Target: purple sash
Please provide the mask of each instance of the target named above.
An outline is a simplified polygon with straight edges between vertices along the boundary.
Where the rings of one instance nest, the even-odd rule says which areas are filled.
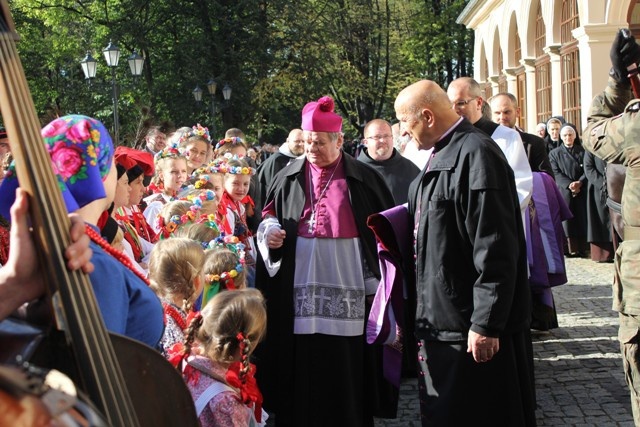
[[[405,205],[401,205],[368,217],[367,224],[376,236],[381,275],[381,280],[372,305],[366,327],[367,343],[372,344],[383,344],[383,363],[384,377],[398,388],[400,384],[402,361],[402,331],[405,290],[405,282],[413,283],[412,268],[408,275],[403,274],[412,258],[412,239],[410,227],[412,223]]]

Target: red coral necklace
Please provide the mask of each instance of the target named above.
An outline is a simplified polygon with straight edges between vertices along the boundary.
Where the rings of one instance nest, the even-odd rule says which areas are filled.
[[[100,246],[103,250],[112,256],[126,267],[131,271],[138,277],[148,286],[150,285],[148,279],[134,267],[129,258],[122,252],[114,248],[88,224],[85,227],[86,233],[90,238],[93,242]]]
[[[170,304],[164,302],[162,303],[165,315],[169,315],[176,323],[182,331],[186,330],[187,326],[186,320],[179,311],[179,310]]]

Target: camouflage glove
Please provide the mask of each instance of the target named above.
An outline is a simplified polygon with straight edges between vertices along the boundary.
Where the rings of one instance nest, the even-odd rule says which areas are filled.
[[[636,43],[635,39],[628,29],[621,29],[618,32],[610,50],[610,56],[612,67],[609,74],[619,83],[629,83],[628,74],[629,72],[627,67],[633,64],[638,64],[640,61],[640,46]]]

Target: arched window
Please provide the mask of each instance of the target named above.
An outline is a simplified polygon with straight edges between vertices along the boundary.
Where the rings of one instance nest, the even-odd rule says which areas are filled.
[[[567,121],[576,125],[580,134],[581,122],[581,102],[579,53],[577,40],[573,36],[571,31],[580,26],[580,22],[578,12],[577,0],[563,0],[562,6],[561,23],[561,40],[562,46],[560,50],[562,79],[562,112],[564,117]]]
[[[516,96],[520,110],[518,121],[519,126],[526,131],[526,114],[527,110],[526,93],[526,76],[524,66],[519,66],[516,72]],[[522,57],[521,43],[519,34],[516,30],[515,41],[515,49],[514,53],[516,64],[520,64]]]
[[[504,61],[503,56],[502,49],[503,48],[499,47],[498,52],[498,69],[499,73],[498,78],[498,91],[499,93],[503,92],[507,92],[507,78],[504,72]]]
[[[544,48],[546,45],[546,28],[543,20],[540,2],[538,0],[535,33],[535,39],[534,43],[536,59],[535,63],[536,73],[536,100],[537,110],[536,114],[539,122],[545,122],[552,116],[551,93],[551,68],[549,55],[544,53]]]
[[[486,100],[490,98],[492,95],[492,87],[489,78],[489,68],[488,61],[485,56],[485,59],[482,65],[483,69],[482,75],[485,76],[485,82],[483,90],[484,94],[483,98]]]

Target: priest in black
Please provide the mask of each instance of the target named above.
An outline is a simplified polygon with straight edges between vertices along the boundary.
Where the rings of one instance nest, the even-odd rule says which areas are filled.
[[[380,119],[374,119],[366,124],[364,130],[364,139],[366,146],[359,154],[358,160],[372,167],[381,174],[392,192],[395,201],[397,205],[403,204],[407,202],[408,190],[410,184],[420,172],[420,169],[411,161],[404,157],[394,148],[392,131],[391,126],[387,121]]]

